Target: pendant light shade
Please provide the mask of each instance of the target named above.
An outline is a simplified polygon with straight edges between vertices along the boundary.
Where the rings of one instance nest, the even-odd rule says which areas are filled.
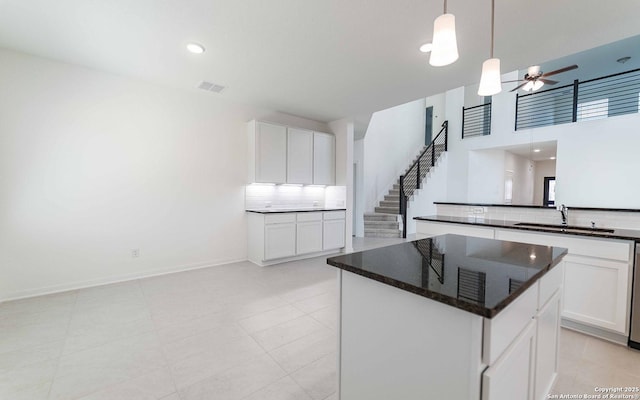
[[[500,60],[493,57],[494,37],[494,26],[495,4],[495,0],[492,0],[491,17],[491,45],[490,58],[485,61],[482,66],[482,71],[478,93],[481,96],[491,96],[501,92],[502,92],[500,66]]]
[[[481,96],[491,96],[501,92],[501,85],[500,60],[496,58],[492,58],[485,61],[482,66],[482,73],[478,93]]]
[[[445,66],[451,64],[457,60],[459,56],[458,52],[455,25],[455,15],[445,13],[437,18],[434,22],[433,45],[429,61],[430,65],[435,66]]]

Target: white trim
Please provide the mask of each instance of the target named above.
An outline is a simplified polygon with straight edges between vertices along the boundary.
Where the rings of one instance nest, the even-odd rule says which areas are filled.
[[[4,298],[0,298],[0,304],[4,302],[51,294],[99,286],[151,277],[192,270],[218,266],[228,264],[247,261],[247,258],[243,259],[220,261],[211,261],[165,268],[157,271],[149,271],[116,276],[71,283],[26,290],[10,293]]]

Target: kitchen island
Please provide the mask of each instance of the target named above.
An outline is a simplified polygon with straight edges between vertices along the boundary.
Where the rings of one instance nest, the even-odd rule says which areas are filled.
[[[341,400],[412,399],[544,399],[553,383],[557,370],[560,301],[562,288],[562,259],[567,249],[455,235],[443,235],[436,237],[330,258],[327,263],[339,269],[340,294],[339,363],[339,391]]]

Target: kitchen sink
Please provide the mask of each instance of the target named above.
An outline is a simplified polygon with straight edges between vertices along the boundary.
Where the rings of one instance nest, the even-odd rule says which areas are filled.
[[[567,225],[555,224],[549,224],[527,223],[516,223],[515,226],[523,227],[536,228],[547,230],[563,232],[578,233],[606,234],[612,233],[615,231],[612,229],[587,227]]]

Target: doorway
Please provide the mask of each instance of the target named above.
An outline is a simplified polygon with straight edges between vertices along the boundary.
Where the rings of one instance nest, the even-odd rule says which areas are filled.
[[[430,106],[426,108],[425,117],[425,145],[427,146],[431,143],[432,139],[433,123],[433,106]]]
[[[544,182],[543,205],[546,206],[555,206],[555,186],[556,182],[555,177],[544,177]]]

